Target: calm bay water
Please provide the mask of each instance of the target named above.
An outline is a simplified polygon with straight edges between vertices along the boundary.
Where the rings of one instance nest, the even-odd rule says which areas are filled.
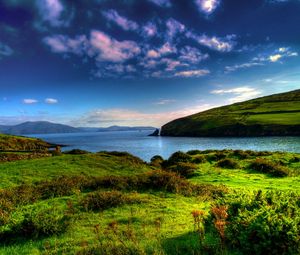
[[[158,154],[166,158],[170,156],[174,152],[179,150],[184,151],[195,149],[203,150],[210,149],[232,149],[255,150],[259,151],[263,150],[274,151],[283,151],[296,152],[300,153],[300,137],[268,137],[246,138],[202,138],[170,137],[149,137],[148,135],[152,131],[126,131],[116,132],[95,132],[60,134],[32,135],[30,136],[40,138],[52,143],[67,145],[63,150],[68,150],[77,148],[93,152],[104,151],[127,151],[147,161],[149,161],[151,157]]]

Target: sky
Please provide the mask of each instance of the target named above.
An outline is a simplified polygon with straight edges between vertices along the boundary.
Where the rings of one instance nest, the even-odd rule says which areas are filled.
[[[227,0],[88,0],[0,0],[0,125],[12,125],[27,121],[48,121],[66,124],[78,127],[104,127],[113,125],[132,126],[142,125],[158,127],[174,119],[219,106],[247,100],[253,98],[293,90],[300,88],[300,0],[253,0],[249,1]]]

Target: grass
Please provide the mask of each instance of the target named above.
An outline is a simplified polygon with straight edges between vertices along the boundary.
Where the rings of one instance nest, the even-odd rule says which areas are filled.
[[[161,135],[172,136],[248,136],[275,135],[279,136],[286,135],[299,135],[300,117],[300,90],[296,90],[290,92],[264,97],[243,102],[216,108],[175,120],[163,126],[161,131]]]
[[[3,213],[8,212],[8,217],[5,223],[0,223],[0,237],[3,243],[0,243],[0,254],[203,254],[243,254],[241,248],[228,246],[223,242],[214,226],[217,222],[210,219],[215,214],[220,214],[221,205],[215,205],[220,201],[240,194],[251,199],[260,189],[265,195],[268,190],[281,191],[285,194],[289,192],[300,192],[300,155],[296,153],[236,151],[225,150],[223,151],[192,151],[188,156],[184,153],[176,153],[167,162],[160,158],[153,164],[148,164],[126,153],[106,152],[56,156],[45,158],[0,163],[0,192],[10,192],[10,195],[0,196],[0,220]],[[249,167],[258,158],[288,169],[288,177],[274,177],[267,173],[260,172]],[[168,169],[169,164],[180,169],[182,164],[193,164],[196,168],[191,178],[187,179],[179,177]],[[195,223],[195,215],[203,215],[204,218]],[[230,160],[239,164],[229,164],[233,169],[225,167]],[[160,170],[161,165],[167,165],[166,172]],[[6,204],[11,201],[10,196],[18,198],[11,204]],[[199,230],[203,228],[204,238],[201,238]],[[227,205],[235,205],[235,200],[230,200]],[[24,230],[31,231],[31,235],[24,235]],[[62,190],[54,192],[53,187],[58,187]],[[204,225],[206,221],[211,222],[212,226]],[[218,186],[224,183],[229,189]],[[217,163],[226,162],[220,168]]]

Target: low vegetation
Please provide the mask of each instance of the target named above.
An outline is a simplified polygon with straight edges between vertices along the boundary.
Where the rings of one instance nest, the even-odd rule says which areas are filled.
[[[0,254],[116,254],[251,254],[299,254],[300,195],[299,154],[294,153],[239,151],[227,150],[217,151],[211,150],[203,151],[175,152],[167,160],[156,154],[149,163],[124,152],[109,152],[89,153],[78,149],[56,156],[34,159],[0,163],[0,176],[2,181],[0,188]]]

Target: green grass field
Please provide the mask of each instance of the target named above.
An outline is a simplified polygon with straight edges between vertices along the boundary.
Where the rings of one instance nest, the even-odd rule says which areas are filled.
[[[233,218],[232,206],[239,203],[242,209],[247,200],[247,210],[242,210],[244,222],[248,219],[250,229],[254,215],[249,219],[246,213],[251,209],[258,219],[264,208],[276,208],[278,214],[281,203],[286,203],[288,196],[291,201],[299,202],[300,182],[300,155],[293,153],[263,153],[236,151],[201,151],[185,154],[167,161],[154,161],[150,165],[128,154],[104,153],[73,155],[64,155],[37,159],[0,163],[0,239],[0,254],[247,254],[247,245],[239,246],[233,243],[230,236],[237,229],[230,229],[240,218]],[[289,237],[285,240],[286,234],[279,232],[274,236],[265,230],[261,234],[261,241],[266,235],[270,239],[280,236],[285,243],[273,248],[275,254],[295,254],[299,249],[299,241],[292,239],[294,234],[299,236],[299,229],[289,231]],[[282,171],[286,176],[274,177],[274,173],[261,172],[251,168],[251,163],[256,162],[258,157],[275,169]],[[192,175],[188,179],[177,177],[180,173],[180,169],[193,168]],[[262,242],[261,246],[255,248],[258,254],[269,252],[271,244],[266,245]],[[219,215],[220,219],[212,219],[222,208],[229,216],[226,221]],[[218,221],[226,225],[226,237],[222,238],[222,228],[216,228]],[[295,224],[300,224],[297,217],[291,217]],[[257,205],[255,201],[261,201],[259,210],[255,212]],[[283,219],[290,217],[284,208]],[[223,159],[229,159],[225,166],[220,163]],[[267,199],[274,199],[280,203],[273,204]],[[294,208],[292,202],[291,209],[299,211],[299,204]],[[272,227],[283,222],[274,220]],[[167,172],[152,172],[162,168]],[[257,198],[261,189],[263,198]],[[271,190],[281,193],[267,193]],[[241,232],[241,238],[248,233]],[[227,220],[232,222],[227,227]],[[240,239],[241,244],[246,240]],[[179,172],[173,174],[174,169]],[[287,229],[292,227],[286,224]],[[221,207],[226,202],[226,207]]]

